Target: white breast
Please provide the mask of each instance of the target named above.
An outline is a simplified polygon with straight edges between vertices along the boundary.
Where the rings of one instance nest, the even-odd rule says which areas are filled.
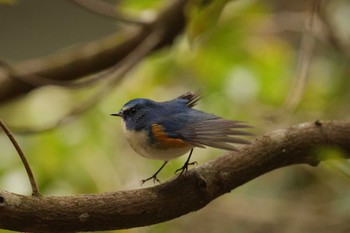
[[[176,148],[164,149],[156,148],[152,146],[149,145],[148,136],[146,132],[144,131],[134,131],[126,130],[125,125],[126,124],[123,124],[124,132],[129,143],[133,150],[143,157],[151,159],[155,159],[167,161],[178,157],[188,152],[192,147],[186,147]]]

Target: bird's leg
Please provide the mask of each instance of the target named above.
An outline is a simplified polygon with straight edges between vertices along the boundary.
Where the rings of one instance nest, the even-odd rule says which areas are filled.
[[[168,162],[169,161],[164,161],[164,162],[160,168],[150,177],[146,179],[142,180],[141,181],[141,185],[142,185],[146,182],[152,179],[153,179],[154,184],[156,182],[160,183],[160,181],[157,177],[158,174],[164,167]]]
[[[183,166],[175,171],[176,174],[177,172],[181,171],[180,175],[187,172],[188,170],[188,166],[191,165],[195,165],[198,163],[195,161],[190,163],[190,161],[189,163],[193,150],[193,148],[192,148],[188,157],[186,161]]]

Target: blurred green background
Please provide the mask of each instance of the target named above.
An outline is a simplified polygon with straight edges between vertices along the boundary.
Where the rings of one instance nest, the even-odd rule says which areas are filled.
[[[258,135],[298,123],[317,120],[338,120],[349,119],[350,107],[350,91],[349,40],[350,1],[336,0],[328,2],[325,11],[340,42],[345,49],[336,48],[319,28],[315,26],[315,42],[303,95],[297,105],[291,109],[286,108],[285,102],[292,89],[297,70],[302,38],[312,1],[267,1],[231,1],[226,4],[216,25],[206,30],[198,37],[192,39],[190,29],[169,48],[156,53],[146,59],[130,72],[120,85],[97,105],[84,114],[58,128],[48,132],[27,135],[15,134],[16,138],[27,156],[43,195],[68,195],[105,192],[140,188],[140,180],[150,176],[163,162],[143,159],[131,149],[123,136],[120,119],[111,117],[109,113],[116,112],[128,99],[143,97],[161,101],[170,99],[192,90],[203,89],[203,97],[197,108],[230,119],[244,120],[255,126],[254,132]],[[201,210],[170,221],[152,226],[119,231],[136,233],[163,232],[177,233],[182,232],[244,233],[251,232],[350,232],[350,178],[349,161],[321,163],[316,169],[305,165],[283,168],[262,176],[219,198]],[[15,1],[0,1],[0,58],[13,63],[49,54],[106,36],[118,30],[120,26],[116,21],[86,11],[68,1],[19,0]],[[9,126],[34,128],[52,124],[95,92],[95,87],[82,90],[69,90],[59,87],[48,86],[33,91],[22,98],[0,106],[0,116]],[[0,189],[23,194],[30,194],[29,182],[16,152],[6,136],[0,133]],[[196,149],[193,158],[201,165],[225,152],[214,149]],[[124,7],[135,11],[160,6],[160,2],[148,1],[124,1]],[[171,162],[158,177],[163,181],[170,179],[185,160],[185,156]],[[326,149],[318,153],[337,157],[341,152]],[[143,187],[154,184],[150,182]]]

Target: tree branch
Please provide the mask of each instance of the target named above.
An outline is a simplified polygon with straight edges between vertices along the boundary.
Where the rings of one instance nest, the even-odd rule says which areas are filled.
[[[323,122],[318,121],[310,123],[305,123],[269,133],[256,138],[251,145],[242,147],[240,152],[233,152],[217,158],[203,165],[191,170],[186,174],[157,186],[149,188],[108,193],[58,197],[41,197],[25,196],[4,191],[0,192],[0,228],[21,231],[52,232],[121,229],[143,226],[163,222],[202,208],[214,199],[257,177],[275,169],[295,164],[307,164],[315,166],[321,161],[332,158],[319,157],[316,152],[318,147],[327,146],[342,149],[346,158],[350,158],[350,121],[333,121]]]

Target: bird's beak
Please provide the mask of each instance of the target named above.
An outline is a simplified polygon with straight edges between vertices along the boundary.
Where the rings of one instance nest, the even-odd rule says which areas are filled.
[[[122,111],[120,111],[116,113],[112,113],[111,116],[116,116],[123,117],[123,115]]]

